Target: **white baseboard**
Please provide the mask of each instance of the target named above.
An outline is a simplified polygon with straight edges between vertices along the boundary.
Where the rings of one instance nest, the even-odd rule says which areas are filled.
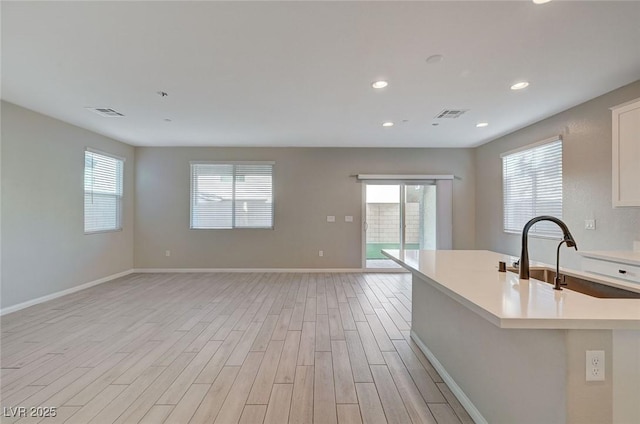
[[[324,272],[329,273],[351,273],[362,272],[362,270],[353,268],[337,269],[319,269],[285,268],[136,268],[133,272],[140,273],[293,273],[297,272],[304,273],[320,273]]]
[[[44,296],[11,306],[4,308],[0,310],[0,316],[15,312],[25,308],[51,300],[85,289],[122,277],[130,274],[135,271],[131,269],[129,270],[114,274],[92,281],[67,289]]]
[[[69,294],[121,277],[134,273],[260,273],[366,273],[394,272],[398,273],[407,272],[403,269],[396,270],[392,269],[376,270],[357,268],[250,268],[143,268],[137,268],[121,272],[64,290],[34,299],[15,305],[0,309],[0,316],[4,315]]]
[[[386,269],[382,270],[376,270],[357,268],[137,268],[132,271],[138,273],[358,273],[369,272],[373,273],[390,272],[403,273],[408,271],[403,269],[391,270]]]
[[[480,412],[462,390],[440,362],[419,337],[411,329],[411,337],[412,339],[424,354],[438,372],[451,391],[474,421],[477,424],[488,424],[488,421],[484,418]]]

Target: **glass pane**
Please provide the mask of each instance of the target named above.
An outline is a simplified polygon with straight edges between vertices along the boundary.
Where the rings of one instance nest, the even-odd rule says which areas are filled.
[[[199,163],[191,165],[192,174],[191,213],[191,228],[206,229],[254,228],[273,228],[273,164],[247,164]]]
[[[121,212],[122,194],[123,164],[122,160],[85,150],[84,185],[84,229],[86,233],[121,229]]]
[[[504,230],[510,232],[520,232],[528,220],[536,216],[543,215],[549,215],[562,218],[562,140],[554,142],[503,156],[503,193],[504,215]],[[548,222],[536,223],[529,233],[531,235],[561,237],[561,232],[555,224]]]
[[[238,165],[236,167],[235,182],[235,227],[250,228],[269,228],[273,227],[273,185],[272,181],[273,165]]]
[[[232,190],[233,186],[232,178],[233,174],[233,166],[222,164],[192,164],[192,205],[191,228],[231,228],[233,223],[232,213],[233,209],[233,194]]]
[[[366,192],[366,268],[384,268],[397,267],[397,264],[384,256],[381,252],[382,249],[400,249],[400,185],[366,185]]]
[[[436,185],[406,185],[405,190],[405,249],[423,249],[432,250],[436,248]]]

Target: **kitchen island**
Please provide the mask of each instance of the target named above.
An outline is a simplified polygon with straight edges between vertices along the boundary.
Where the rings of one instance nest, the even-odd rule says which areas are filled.
[[[601,299],[568,290],[556,291],[550,284],[535,280],[520,280],[515,273],[498,272],[498,261],[511,263],[515,258],[488,251],[448,251],[386,250],[384,254],[413,273],[411,336],[428,357],[476,422],[505,423],[640,423],[640,299]],[[586,364],[585,353],[588,349],[605,351],[605,381],[586,381]],[[640,289],[630,285],[629,290]]]

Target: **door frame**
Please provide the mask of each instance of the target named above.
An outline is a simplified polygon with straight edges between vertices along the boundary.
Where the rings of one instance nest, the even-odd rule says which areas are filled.
[[[404,204],[405,198],[405,192],[404,188],[408,185],[423,185],[434,184],[436,188],[436,250],[453,250],[453,180],[456,178],[452,175],[357,175],[358,179],[362,182],[361,220],[362,224],[361,231],[361,266],[364,271],[385,272],[403,272],[397,268],[366,268],[366,241],[367,223],[366,206],[367,202],[366,189],[367,184],[376,185],[400,185],[400,247],[402,247],[406,234],[406,225],[404,221],[406,212]]]
[[[399,244],[401,248],[404,246],[404,241],[406,237],[405,213],[406,214],[404,203],[406,194],[404,188],[408,183],[404,181],[364,181],[362,185],[362,224],[361,232],[362,231],[361,245],[362,255],[362,269],[367,271],[384,272],[403,272],[404,268],[371,268],[367,267],[367,253],[366,244],[368,224],[367,221],[366,207],[367,203],[366,190],[367,185],[392,185],[399,186]]]

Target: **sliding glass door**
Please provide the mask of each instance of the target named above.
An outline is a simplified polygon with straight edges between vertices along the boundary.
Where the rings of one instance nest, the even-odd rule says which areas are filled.
[[[364,234],[365,267],[380,269],[399,267],[396,263],[388,259],[381,253],[381,249],[436,249],[436,185],[431,182],[404,184],[365,183],[365,217]]]
[[[426,249],[431,250],[436,248],[436,186],[433,184],[421,184],[419,185],[404,185],[404,220],[405,224],[404,229],[404,249]]]
[[[365,193],[365,246],[365,268],[395,268],[396,264],[381,253],[381,249],[401,249],[401,216],[400,212],[401,198],[401,188],[399,184],[366,184]]]

